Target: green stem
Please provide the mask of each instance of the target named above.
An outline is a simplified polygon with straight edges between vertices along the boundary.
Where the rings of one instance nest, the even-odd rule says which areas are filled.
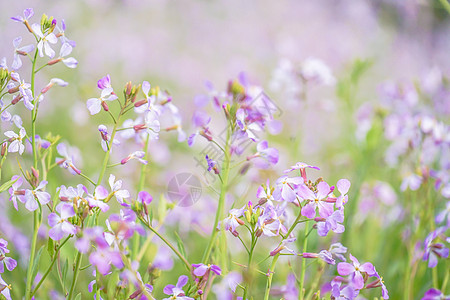
[[[111,150],[113,143],[114,138],[117,131],[118,124],[121,117],[122,116],[124,107],[121,110],[114,125],[113,130],[110,137],[110,141],[109,145],[108,150],[105,154],[105,155],[99,177],[97,181],[96,186],[100,185],[102,181],[104,175],[109,161]]]
[[[32,295],[31,292],[32,282],[32,278],[33,274],[32,274],[35,257],[36,247],[37,242],[38,230],[40,225],[39,218],[39,214],[38,210],[34,210],[34,229],[32,239],[31,249],[30,254],[29,265],[27,271],[26,295],[26,300],[30,300]]]
[[[180,259],[185,265],[189,271],[190,269],[191,271],[191,265],[187,260],[171,243],[164,237],[155,230],[152,226],[145,222],[143,221],[145,220],[140,219],[144,225],[160,238]]]
[[[70,238],[70,236],[68,236],[58,247],[55,253],[51,263],[47,270],[39,282],[31,293],[31,296],[33,296],[42,284],[51,271],[57,259],[59,251]]]
[[[300,281],[299,298],[301,300],[305,299],[304,298],[304,289],[303,291],[305,274],[306,264],[306,259],[302,259],[302,265]],[[309,234],[308,226],[309,224],[307,221],[305,224],[305,237],[303,245],[303,253],[307,252],[307,238]]]
[[[219,198],[218,207],[216,213],[214,224],[208,245],[203,255],[202,262],[206,264],[208,262],[215,240],[217,236],[218,232],[217,228],[219,221],[223,216],[222,216],[224,208],[225,200],[227,189],[230,167],[230,149],[231,131],[230,128],[227,132],[227,137],[224,154],[224,161],[222,169],[223,174],[222,178],[220,195]]]
[[[135,259],[138,254],[138,252],[140,244],[140,236],[136,233],[133,237],[132,244],[133,246],[131,250],[131,256],[133,260]],[[143,190],[145,182],[146,170],[146,164],[142,164],[141,167],[140,178],[138,187],[137,191],[139,192]],[[144,150],[143,148],[145,154],[143,159],[147,160],[148,153],[147,155],[147,153],[149,145],[150,137],[151,136],[147,135],[145,143]]]
[[[40,224],[40,216],[38,210],[34,210],[34,224],[32,242],[30,251],[30,255],[29,264],[27,272],[26,291],[25,296],[27,300],[31,299],[32,279],[33,274],[32,274],[35,257],[36,248],[38,231]],[[37,157],[36,140],[35,142],[36,127],[35,123],[37,114],[37,109],[34,97],[35,79],[35,74],[34,72],[36,65],[38,49],[35,50],[34,58],[32,63],[31,78],[31,92],[32,92],[34,108],[31,112],[32,149],[33,155],[33,165],[36,170],[37,168],[38,161]]]
[[[278,252],[273,258],[271,266],[269,270],[269,272],[266,284],[265,295],[264,300],[268,300],[269,298],[270,291],[272,282],[273,274],[276,264],[277,260],[280,255]]]
[[[440,0],[440,2],[446,11],[450,14],[450,3],[446,0]]]
[[[82,258],[82,253],[78,251],[77,253],[75,266],[74,271],[74,273],[72,281],[71,286],[67,299],[70,300],[72,299],[74,295],[74,291],[78,277]]]
[[[251,265],[253,256],[253,252],[256,245],[257,239],[252,231],[252,239],[250,252],[248,261],[247,270],[247,274],[250,275],[251,271]],[[248,281],[245,287],[243,295],[243,300],[246,300],[248,292],[251,286],[251,276],[248,276]]]

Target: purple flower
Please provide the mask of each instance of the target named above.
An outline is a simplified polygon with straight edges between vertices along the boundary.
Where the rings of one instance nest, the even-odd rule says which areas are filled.
[[[23,127],[19,129],[19,134],[17,134],[12,131],[8,131],[4,133],[9,139],[10,143],[8,148],[8,152],[17,152],[21,155],[22,155],[25,149],[25,147],[22,142],[24,138],[26,135],[26,131]]]
[[[41,94],[44,94],[56,84],[61,87],[66,87],[68,84],[69,83],[61,79],[57,78],[52,78],[48,84],[41,90]]]
[[[44,57],[44,52],[48,57],[53,58],[55,54],[55,51],[51,48],[50,44],[56,44],[58,40],[57,39],[57,38],[53,32],[49,33],[46,35],[43,34],[41,30],[41,26],[38,24],[32,24],[32,29],[35,34],[39,37],[39,41],[37,45],[40,57]]]
[[[60,203],[55,209],[60,213],[60,217],[58,214],[54,213],[49,214],[48,219],[48,224],[52,227],[49,231],[49,235],[54,241],[59,240],[63,238],[65,234],[74,235],[77,231],[75,226],[66,219],[70,218],[76,215],[72,204],[64,203]]]
[[[65,65],[70,68],[76,68],[78,63],[76,59],[72,57],[66,58],[65,57],[71,54],[72,50],[73,50],[72,46],[68,43],[63,43],[60,50],[58,59],[55,60],[58,61],[62,61],[64,64]]]
[[[128,190],[122,189],[122,180],[119,180],[115,181],[115,176],[112,174],[111,173],[108,181],[111,188],[111,192],[113,196],[114,195],[119,203],[122,204],[124,203],[124,198],[129,198],[130,196],[130,194]]]
[[[281,196],[282,199],[288,202],[294,202],[297,198],[297,196],[295,192],[295,186],[303,184],[303,179],[302,177],[298,177],[290,178],[287,176],[282,176],[276,181],[277,187],[277,189],[279,189]]]
[[[97,85],[99,89],[104,90],[102,89],[112,88],[110,75],[108,74],[102,78],[98,80]]]
[[[319,258],[328,264],[334,265],[335,264],[335,260],[332,258],[332,254],[328,251],[327,250],[323,250],[318,253],[302,253],[303,258]]]
[[[208,155],[206,155],[205,157],[208,166],[207,171],[212,172],[210,171],[214,171],[215,174],[219,174],[220,173],[218,168],[217,166],[217,162],[211,159],[210,159]]]
[[[105,101],[113,101],[117,99],[118,98],[114,93],[113,89],[111,88],[106,88],[101,91],[101,95],[100,98],[91,98],[87,100],[87,107],[91,115],[95,115],[95,114],[99,113],[102,107],[106,111],[110,110],[109,109]]]
[[[440,290],[433,288],[432,288],[425,292],[424,297],[421,298],[421,300],[443,300],[448,299],[448,296],[445,296]]]
[[[77,44],[73,41],[68,39],[65,35],[66,27],[65,21],[63,18],[61,21],[61,28],[57,25],[56,27],[58,30],[59,31],[57,35],[56,35],[59,39],[60,37],[61,42],[63,45],[67,43],[68,44],[72,47],[75,47],[76,45]]]
[[[320,217],[325,218],[329,217],[333,212],[333,203],[326,202],[328,196],[332,191],[329,185],[325,182],[320,182],[317,186],[317,192],[312,191],[305,185],[299,186],[298,190],[298,194],[303,200],[307,200],[307,203],[303,206],[301,210],[301,214],[306,217],[311,219],[315,217],[316,213],[316,208],[318,207]]]
[[[310,165],[306,163],[301,162],[297,162],[294,166],[291,166],[291,168],[284,171],[284,173],[289,173],[295,170],[301,170],[306,168],[310,168],[318,170],[320,170],[321,169],[315,166]]]
[[[257,225],[258,229],[255,235],[260,236],[262,233],[266,236],[275,236],[279,234],[280,230],[287,232],[285,228],[281,223],[278,213],[272,205],[267,205],[262,215],[258,219]]]
[[[20,95],[15,97],[12,101],[12,103],[16,103],[22,99],[26,108],[31,111],[34,107],[34,106],[32,102],[33,101],[33,97],[31,89],[31,84],[25,82],[25,80],[21,80],[20,76],[19,74],[15,72],[11,72],[11,79],[12,81],[7,85],[8,91],[11,94],[16,93],[17,91],[21,94]],[[16,87],[15,83],[19,84]]]
[[[442,222],[446,219],[447,221],[447,226],[450,227],[450,201],[447,201],[445,209],[444,209],[436,216],[435,221],[438,224]]]
[[[185,296],[185,294],[182,288],[186,285],[188,281],[188,277],[185,275],[181,275],[183,276],[180,276],[177,282],[176,286],[170,284],[164,287],[163,291],[166,295],[173,296],[169,298],[164,298],[163,300],[179,299],[182,300],[194,300],[194,298],[189,297]]]
[[[94,191],[94,195],[89,194],[86,198],[91,208],[96,207],[97,207],[103,212],[105,212],[109,210],[109,206],[103,201],[102,200],[106,199],[109,195],[108,191],[102,186],[97,186]]]
[[[275,148],[269,148],[268,146],[268,142],[266,141],[262,141],[257,144],[257,153],[251,156],[247,157],[247,161],[248,160],[254,159],[257,167],[264,169],[268,168],[272,165],[274,165],[278,163],[279,157],[279,153],[277,149]]]
[[[23,11],[23,13],[24,17],[21,16],[11,17],[11,19],[17,22],[23,23],[31,18],[34,14],[34,12],[32,8],[28,8]]]
[[[17,262],[13,258],[7,257],[6,258],[6,254],[10,252],[7,248],[8,242],[0,237],[0,273],[4,272],[5,265],[7,270],[12,271],[17,266]]]
[[[422,181],[422,177],[416,174],[411,174],[403,179],[400,189],[403,191],[405,191],[409,188],[410,190],[415,191],[419,189],[421,185]]]
[[[140,191],[138,194],[137,199],[137,201],[141,203],[146,203],[144,204],[148,205],[152,202],[153,198],[148,192],[144,191]]]
[[[1,276],[0,277],[0,292],[7,300],[11,300],[10,292],[11,286],[5,282]]]
[[[367,284],[366,288],[371,289],[369,288],[374,288],[381,287],[382,289],[382,295],[383,299],[389,299],[389,296],[388,291],[384,283],[383,279],[374,268],[375,272],[375,273],[372,275],[378,279],[374,281],[368,284]]]
[[[124,267],[120,252],[110,249],[108,245],[98,244],[96,251],[92,253],[89,257],[89,261],[93,266],[97,267],[97,270],[103,275],[107,275],[110,270],[112,263],[116,268],[120,269]]]
[[[337,266],[338,273],[343,276],[350,275],[351,280],[354,287],[358,290],[362,289],[364,286],[364,279],[361,272],[366,273],[370,276],[374,275],[375,271],[374,267],[371,263],[367,262],[361,265],[357,259],[350,254],[350,259],[352,262],[352,264],[345,262],[340,262]]]
[[[449,249],[445,247],[443,243],[433,243],[434,239],[435,239],[447,229],[445,227],[441,227],[430,233],[425,240],[424,243],[425,252],[423,256],[424,261],[428,260],[428,268],[435,268],[438,262],[438,257],[445,258],[449,257]]]
[[[34,45],[30,44],[31,45],[24,46],[19,48],[19,46],[22,41],[22,37],[19,36],[13,40],[13,45],[15,49],[14,52],[14,59],[12,65],[11,64],[12,69],[17,70],[22,66],[22,62],[20,56],[25,56],[30,52],[34,50]]]
[[[272,251],[270,252],[270,256],[274,256],[283,250],[285,250],[292,254],[297,255],[297,253],[293,250],[287,247],[286,244],[291,243],[296,241],[296,238],[287,238],[289,239],[284,239],[279,246]]]
[[[136,113],[143,113],[150,112],[150,111],[155,113],[159,116],[161,115],[163,108],[161,104],[157,103],[156,95],[152,93],[150,93],[151,89],[151,84],[147,81],[143,81],[142,85],[142,89],[141,89],[145,97],[145,99],[143,99],[134,103]]]
[[[340,243],[335,243],[331,245],[330,244],[329,252],[337,258],[343,261],[346,261],[345,257],[342,255],[347,252],[347,248],[345,247]]]
[[[343,278],[339,277],[339,276],[332,280],[331,285],[331,289],[332,287],[331,293],[333,297],[338,300],[351,300],[356,299],[359,293],[359,291],[354,289],[354,287],[350,285],[342,286],[342,282]]]
[[[250,139],[254,141],[258,141],[258,138],[255,131],[260,131],[262,130],[261,126],[257,123],[250,120],[246,120],[247,118],[245,111],[246,110],[240,109],[238,109],[236,113],[236,123],[244,136],[246,136]]]
[[[188,140],[188,144],[190,147],[194,144],[195,140],[198,135],[201,135],[211,142],[212,138],[212,137],[209,131],[208,127],[207,127],[211,120],[211,117],[205,112],[198,110],[196,112],[195,110],[193,117],[192,116],[192,121],[195,127],[200,128],[196,132],[189,136]]]
[[[326,236],[330,230],[331,230],[336,233],[342,233],[346,230],[345,229],[344,225],[338,223],[343,223],[344,221],[344,209],[342,208],[340,209],[335,211],[329,216],[325,218],[314,218],[318,221],[317,226],[317,232],[319,236]]]
[[[270,183],[268,179],[266,185],[262,185],[258,187],[256,194],[256,197],[262,200],[262,201],[266,201],[273,205],[272,201],[280,201],[281,199],[281,189],[277,188],[270,187]]]
[[[148,161],[143,159],[145,156],[145,152],[143,151],[136,151],[132,153],[125,158],[121,160],[121,164],[124,164],[128,162],[129,160],[136,159],[141,163],[145,165],[149,164],[148,163]]]
[[[128,240],[136,232],[141,235],[145,235],[145,231],[141,225],[136,224],[135,219],[136,221],[136,214],[130,209],[126,209],[124,210],[120,210],[120,215],[112,214],[109,218],[110,223],[116,223],[117,226],[109,226],[109,221],[107,224],[110,230],[113,234],[109,233],[105,233],[105,238],[110,246],[114,240],[120,241],[124,240]]]
[[[290,273],[287,277],[287,280],[286,285],[282,286],[281,289],[284,299],[289,300],[297,300],[298,298],[298,293],[297,282],[296,278],[294,274]]]
[[[194,268],[193,274],[196,276],[201,277],[206,275],[207,276],[208,276],[210,271],[214,272],[217,275],[221,275],[221,269],[220,267],[216,265],[212,265],[208,264],[209,265],[201,264],[192,264],[192,265]]]
[[[69,170],[70,173],[78,175],[82,172],[73,164],[74,156],[75,155],[69,154],[68,147],[63,143],[59,143],[57,146],[57,153],[63,157],[57,157],[56,159],[56,163],[62,167]]]
[[[29,210],[29,211],[33,211],[37,209],[39,207],[38,200],[41,205],[44,205],[48,203],[49,203],[51,199],[51,195],[48,193],[41,190],[44,189],[48,182],[46,181],[41,181],[37,187],[33,190],[26,189],[24,198],[25,202],[25,208]]]
[[[12,185],[9,191],[10,196],[9,201],[12,201],[15,209],[18,210],[17,200],[18,200],[23,203],[24,201],[25,190],[19,190],[19,187],[23,184],[23,180],[20,176],[14,175],[11,179],[12,181],[16,180]]]
[[[337,199],[336,202],[336,208],[338,209],[342,207],[348,200],[348,198],[347,194],[351,185],[350,181],[346,179],[341,179],[337,182],[336,186],[338,190],[341,194]]]
[[[231,209],[229,212],[229,216],[226,218],[221,222],[226,230],[228,230],[235,235],[236,229],[239,225],[244,225],[244,221],[241,220],[240,217],[243,216],[247,206],[242,207],[244,208],[238,209]],[[218,224],[218,229],[220,229],[222,224]]]

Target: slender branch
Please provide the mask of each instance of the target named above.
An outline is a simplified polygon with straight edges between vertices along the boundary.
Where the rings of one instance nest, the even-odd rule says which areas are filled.
[[[176,254],[189,270],[191,270],[191,265],[187,260],[171,243],[164,237],[160,234],[149,224],[140,218],[139,218],[143,224],[161,239],[172,251]]]
[[[58,257],[58,254],[60,250],[64,245],[71,237],[71,235],[69,235],[58,247],[55,253],[51,263],[39,282],[31,293],[31,296],[33,296],[42,284],[51,271]]]
[[[70,290],[67,298],[68,300],[72,300],[72,299],[74,295],[74,289],[78,278],[80,267],[81,262],[82,258],[82,253],[78,251],[77,253],[76,260],[73,277]]]

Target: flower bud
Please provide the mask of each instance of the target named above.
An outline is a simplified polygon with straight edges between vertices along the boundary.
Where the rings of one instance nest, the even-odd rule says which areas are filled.
[[[11,102],[12,105],[14,105],[18,103],[23,97],[21,94],[18,94]]]
[[[109,108],[105,101],[102,101],[101,104],[103,108],[105,111],[109,111]]]
[[[130,80],[128,83],[127,81],[125,88],[125,92],[126,96],[130,96],[132,88],[132,84]]]
[[[61,61],[63,59],[61,58],[55,58],[57,59],[53,59],[48,62],[47,65],[53,65]]]
[[[6,155],[7,151],[7,143],[3,143],[1,147],[1,157],[4,157]]]
[[[134,103],[135,108],[136,107],[139,107],[149,102],[148,101],[147,99],[143,99],[141,100],[140,100]]]

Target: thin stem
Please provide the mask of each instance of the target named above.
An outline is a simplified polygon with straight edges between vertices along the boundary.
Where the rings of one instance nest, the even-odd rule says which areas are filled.
[[[304,298],[304,289],[303,291],[305,274],[306,264],[306,259],[303,259],[302,261],[302,265],[300,281],[299,298],[301,300],[305,299]],[[309,234],[308,226],[309,224],[307,221],[305,224],[305,236],[303,246],[303,253],[307,252],[307,238]]]
[[[55,253],[51,263],[41,279],[34,289],[31,294],[31,296],[33,296],[42,284],[51,271],[58,257],[58,254],[60,250],[64,245],[70,238],[71,236],[69,235],[58,247]]]
[[[252,235],[252,240],[251,247],[249,255],[247,271],[248,274],[252,273],[251,272],[251,265],[253,256],[253,252],[256,245],[257,239],[254,234],[253,232]],[[248,292],[251,287],[251,280],[252,280],[249,275],[249,279],[249,280],[245,286],[244,292],[243,295],[243,299],[246,300]]]
[[[133,241],[132,239],[133,246],[131,252],[131,256],[133,260],[135,259],[138,254],[138,251],[140,243],[140,236],[136,234],[137,235],[133,236]],[[142,164],[141,167],[140,178],[138,186],[138,192],[142,191],[144,187],[145,182],[146,170],[146,164]],[[145,142],[144,149],[143,149],[145,154],[143,159],[147,160],[147,153],[150,139],[150,135],[148,133]]]
[[[30,254],[29,265],[27,271],[26,295],[26,300],[30,300],[32,296],[31,292],[32,282],[32,278],[33,274],[32,274],[35,257],[36,247],[37,242],[38,230],[40,225],[39,218],[39,214],[38,210],[34,210],[34,229],[32,239],[31,249]]]
[[[34,212],[33,232],[32,241],[30,252],[29,264],[27,272],[26,290],[25,294],[26,300],[31,300],[32,278],[33,274],[32,274],[35,257],[36,248],[38,231],[40,224],[40,213],[37,209]],[[31,113],[32,148],[33,156],[33,165],[36,170],[37,168],[38,161],[37,157],[36,140],[35,141],[36,129],[36,124],[35,124],[37,113],[37,109],[35,102],[34,96],[35,96],[34,90],[35,86],[35,74],[34,72],[36,65],[38,49],[35,50],[34,58],[32,63],[31,78],[31,90],[33,98],[33,103],[35,105]]]
[[[145,222],[140,217],[140,219],[144,225],[160,238],[180,259],[185,265],[188,269],[189,270],[191,270],[191,265],[187,260],[171,243],[164,237],[160,234],[149,224]]]
[[[75,266],[74,271],[74,273],[72,281],[71,286],[67,299],[70,300],[72,299],[74,294],[74,290],[78,277],[80,269],[80,266],[82,258],[82,253],[78,251],[77,253]]]
[[[95,186],[97,184],[87,176],[85,174],[81,173],[80,172],[80,176],[84,178],[89,181],[89,182]]]
[[[105,155],[99,177],[95,186],[97,186],[101,184],[103,177],[105,173],[106,169],[108,165],[110,155],[112,146],[119,122],[120,118],[123,113],[123,109],[125,108],[122,108],[117,118],[117,120],[114,125],[113,130],[110,137],[110,141],[109,145],[108,150],[105,154]]]
[[[223,210],[224,210],[225,198],[227,190],[228,180],[230,168],[230,146],[231,132],[228,128],[226,142],[224,154],[224,161],[222,170],[223,174],[222,179],[221,190],[219,198],[218,207],[216,213],[215,220],[212,232],[210,238],[209,243],[204,253],[202,261],[205,265],[208,261],[216,238],[218,233],[217,227],[220,219],[222,218]]]
[[[268,300],[270,292],[272,280],[276,263],[280,254],[278,252],[273,258],[271,266],[269,270],[268,278],[267,278],[265,294],[264,300]]]

